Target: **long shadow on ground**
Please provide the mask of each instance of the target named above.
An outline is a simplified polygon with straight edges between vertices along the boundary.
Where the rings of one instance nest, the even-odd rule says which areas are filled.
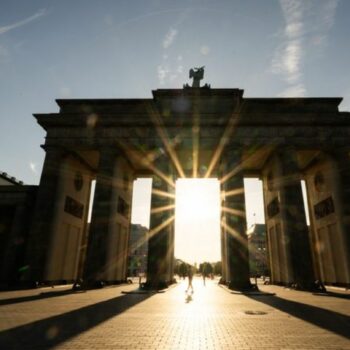
[[[80,293],[71,289],[66,289],[64,290],[56,290],[44,292],[34,295],[22,296],[13,298],[1,299],[0,302],[0,306],[13,304],[25,302],[39,300],[54,297],[62,296],[66,295]]]
[[[314,306],[281,298],[277,296],[252,296],[246,295],[250,298],[258,302],[261,302],[279,310],[317,326],[347,338],[350,338],[350,317],[339,313]]]
[[[350,294],[341,293],[337,292],[328,291],[326,292],[319,292],[313,293],[313,295],[322,296],[329,296],[337,298],[345,299],[349,299],[350,301]]]
[[[153,294],[128,294],[91,305],[72,311],[56,316],[34,322],[8,330],[0,332],[0,349],[32,349],[49,349],[109,319],[117,315],[122,313],[131,307],[149,298]],[[52,304],[54,307],[54,298]]]

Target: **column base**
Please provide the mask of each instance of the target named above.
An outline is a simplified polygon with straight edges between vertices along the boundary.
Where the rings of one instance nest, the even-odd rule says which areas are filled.
[[[218,283],[219,284],[226,285],[229,283],[222,277],[221,277]]]
[[[289,284],[289,287],[296,290],[314,292],[324,292],[327,290],[326,289],[322,282],[321,282],[317,280],[316,281],[308,282],[302,281],[304,282],[294,282]]]
[[[0,289],[1,291],[20,290],[33,289],[37,288],[41,286],[47,286],[38,281],[34,281],[28,280],[26,281],[0,281]]]
[[[140,289],[145,290],[160,290],[167,289],[171,284],[176,283],[174,280],[170,281],[161,280],[159,281],[147,281],[141,285]]]
[[[79,289],[87,290],[96,289],[100,289],[106,286],[106,285],[105,281],[99,280],[87,280],[85,281],[78,281],[73,285],[73,289],[74,289],[76,284]]]
[[[259,290],[257,285],[253,284],[249,281],[231,281],[227,283],[229,289],[237,291],[255,291]]]

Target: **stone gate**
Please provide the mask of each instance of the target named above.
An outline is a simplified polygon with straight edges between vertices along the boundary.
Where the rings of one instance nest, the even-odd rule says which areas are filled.
[[[34,114],[38,123],[47,132],[44,147],[46,155],[35,205],[33,221],[29,234],[26,255],[29,267],[27,279],[35,281],[70,281],[82,277],[88,286],[95,286],[101,282],[112,283],[125,281],[133,180],[140,177],[153,177],[150,221],[147,287],[161,288],[172,282],[174,254],[174,192],[176,178],[193,178],[214,177],[220,180],[222,197],[221,244],[223,279],[231,288],[241,289],[250,287],[246,227],[243,177],[259,177],[263,182],[268,248],[273,283],[296,284],[303,288],[310,288],[317,278],[326,283],[350,285],[349,259],[350,233],[350,114],[337,110],[342,98],[245,98],[241,89],[212,89],[207,86],[202,88],[162,89],[153,91],[153,99],[58,99],[59,113]],[[300,180],[306,181],[311,224],[307,227]],[[90,228],[86,229],[91,182],[94,178],[96,185]]]

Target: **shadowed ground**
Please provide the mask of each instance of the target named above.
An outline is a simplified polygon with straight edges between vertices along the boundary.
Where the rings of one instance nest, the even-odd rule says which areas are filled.
[[[275,292],[276,296],[250,296],[233,294],[217,285],[217,281],[207,281],[205,287],[200,278],[194,280],[194,294],[186,293],[186,282],[182,282],[162,294],[123,294],[122,291],[132,291],[137,285],[112,287],[81,293],[69,293],[68,287],[0,293],[0,349],[197,349],[350,349],[350,299],[333,296],[315,295],[274,286],[261,286],[266,291]]]

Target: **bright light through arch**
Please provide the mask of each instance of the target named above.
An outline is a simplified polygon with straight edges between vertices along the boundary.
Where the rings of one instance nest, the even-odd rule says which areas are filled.
[[[175,257],[190,263],[199,263],[203,261],[210,261],[212,262],[221,260],[220,247],[220,187],[218,179],[178,179],[176,183],[176,198],[175,221]]]

